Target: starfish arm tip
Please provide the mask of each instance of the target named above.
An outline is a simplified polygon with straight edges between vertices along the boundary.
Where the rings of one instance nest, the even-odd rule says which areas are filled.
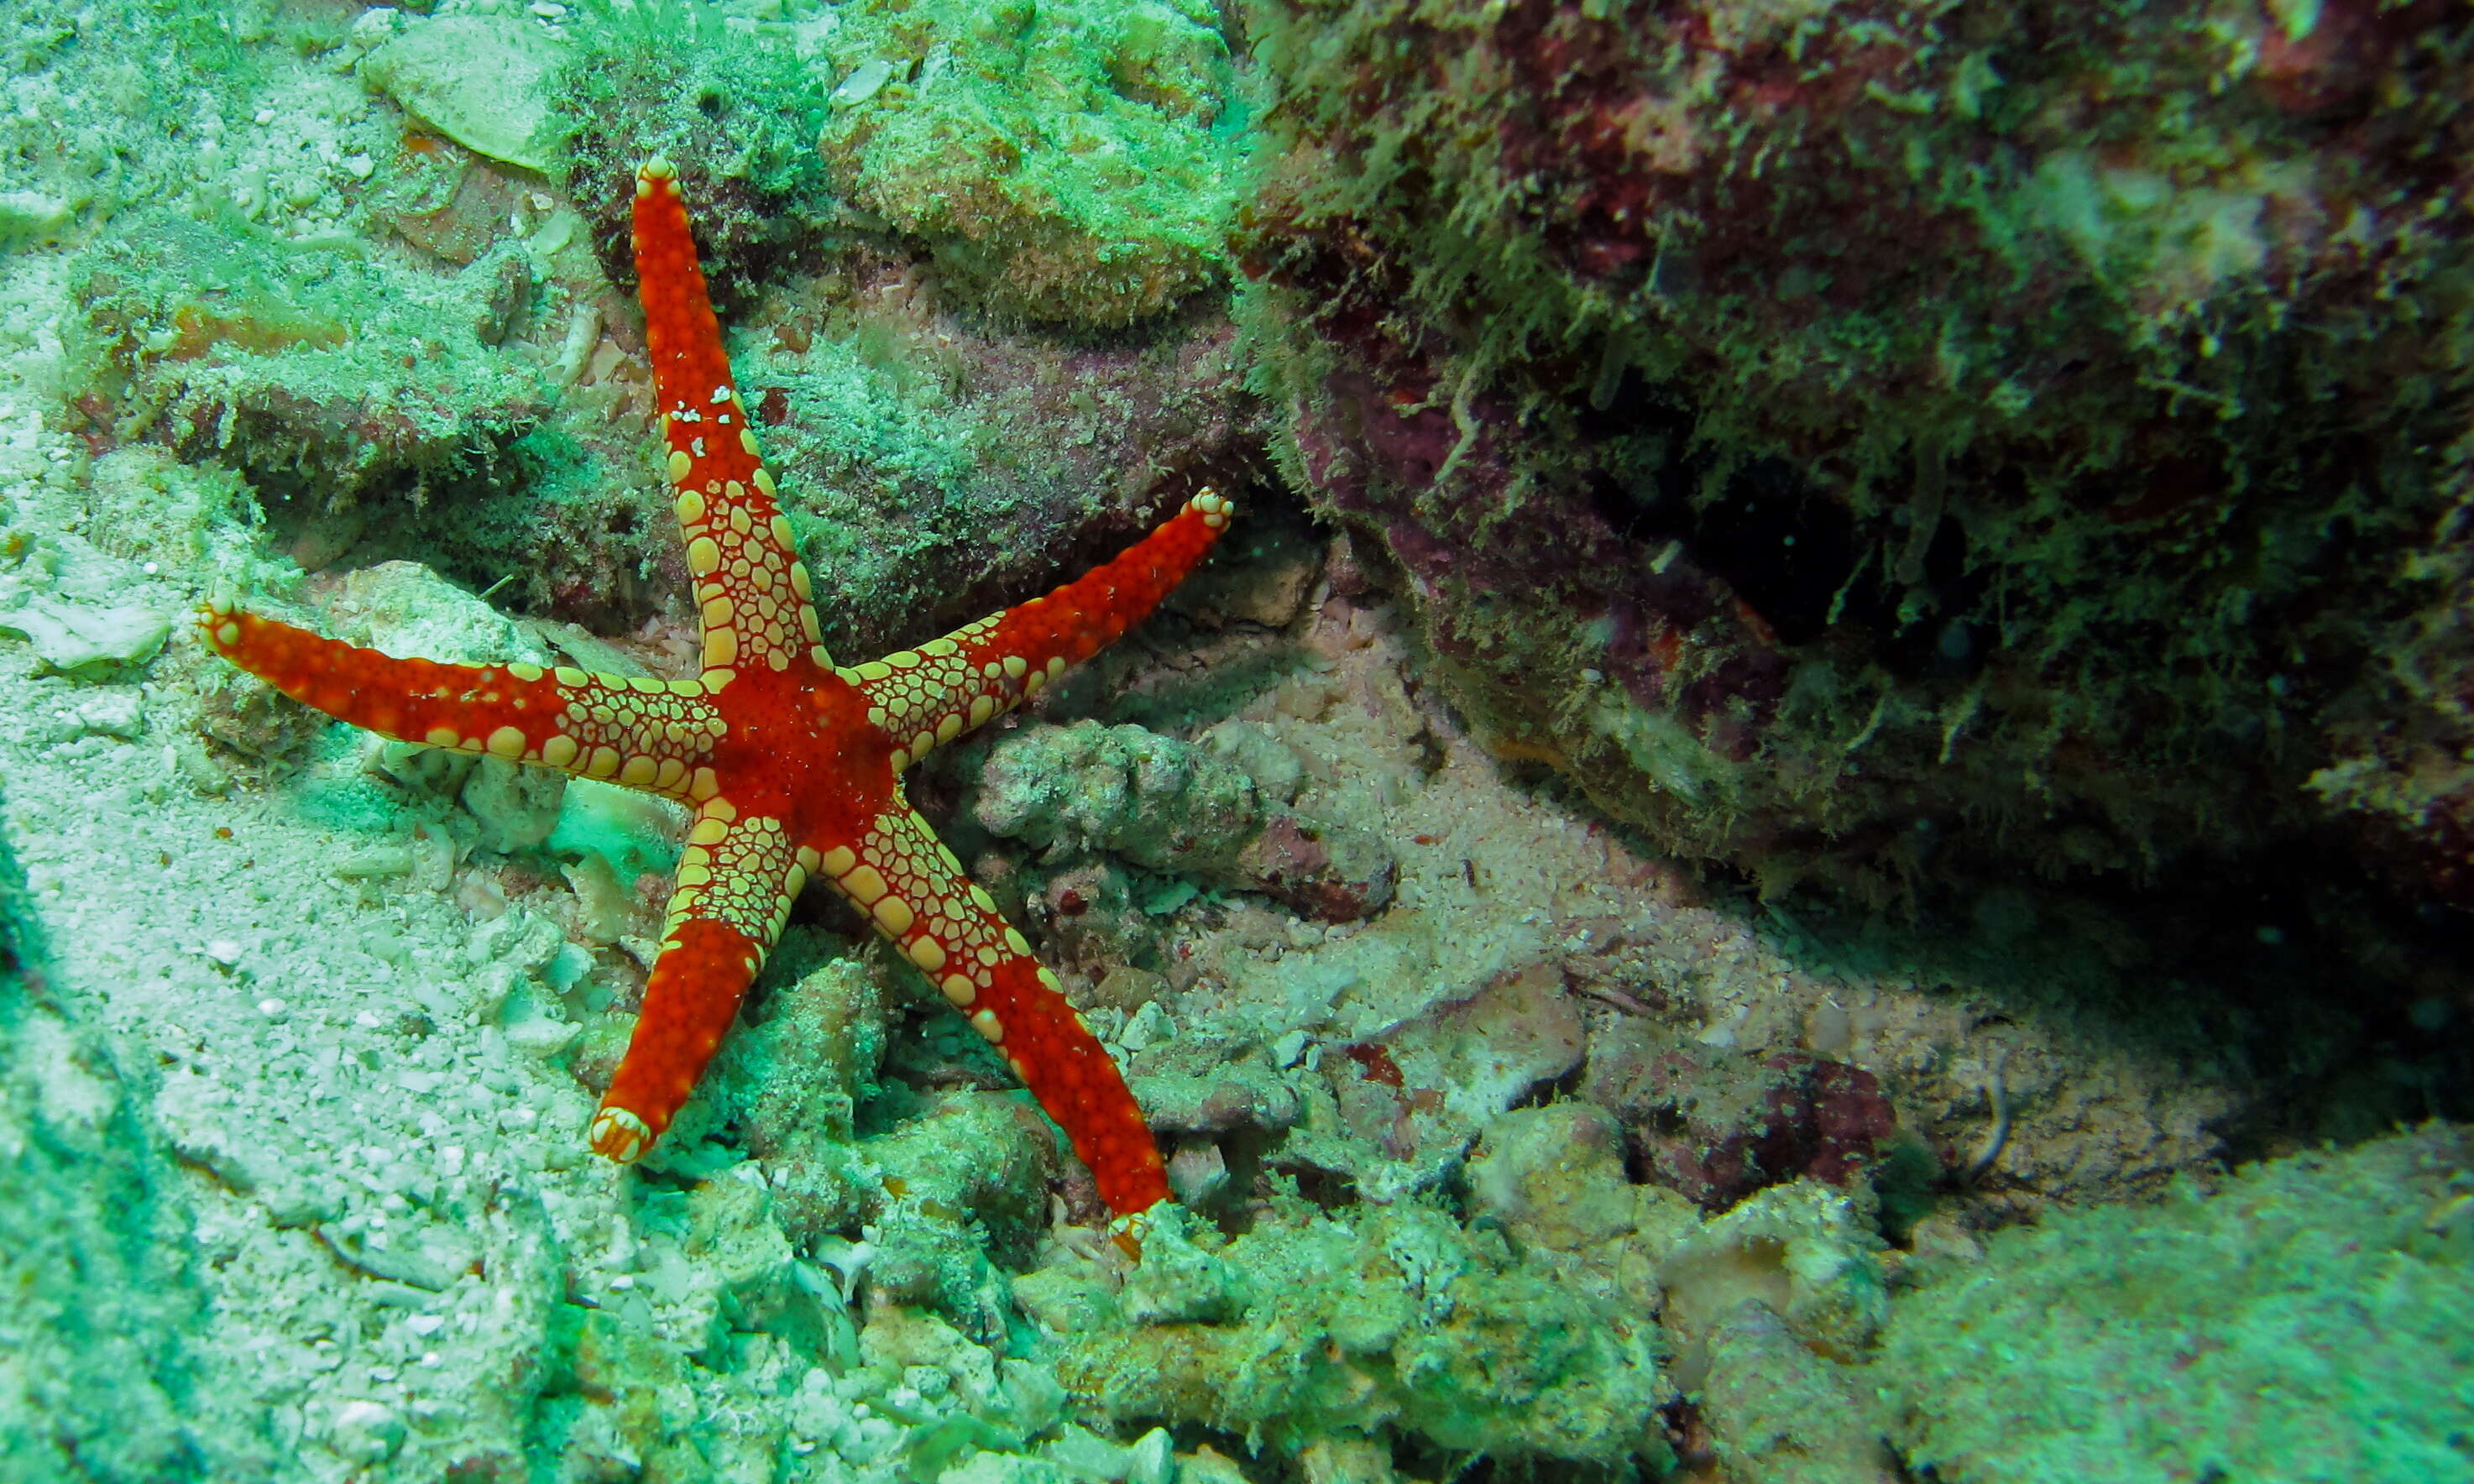
[[[627,1108],[604,1106],[596,1114],[591,1126],[589,1140],[594,1152],[620,1164],[636,1163],[649,1149],[655,1136],[643,1119]]]

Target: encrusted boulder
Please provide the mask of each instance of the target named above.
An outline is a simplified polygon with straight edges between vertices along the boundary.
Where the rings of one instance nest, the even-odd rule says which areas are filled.
[[[1269,894],[1301,915],[1328,921],[1352,921],[1377,912],[1391,898],[1397,865],[1386,844],[1362,831],[1312,817],[1265,795],[1251,777],[1218,753],[1134,725],[1107,726],[1087,719],[1071,725],[1024,728],[999,742],[990,755],[975,816],[1000,838],[1018,839],[1056,859],[1101,849],[1149,870],[1189,872],[1224,888]]]
[[[2457,287],[2474,261],[2462,30],[2440,7],[2213,11],[2190,2],[2060,16],[2008,4],[1952,11],[1455,1],[1416,8],[1301,1],[1265,8],[1251,37],[1280,87],[1265,185],[1246,219],[1244,315],[1263,348],[1283,472],[1393,569],[1448,692],[1500,755],[1550,764],[1665,847],[1747,867],[1773,888],[1810,875],[1883,896],[1989,869],[2057,876],[2130,870],[2294,837],[2337,809],[2388,817],[2430,881],[2451,827],[2398,828],[2403,743],[2369,739],[2381,719],[2446,694],[2446,679],[2392,672],[2386,657],[2430,634],[2448,600],[2447,513],[2468,498],[2474,332]]]

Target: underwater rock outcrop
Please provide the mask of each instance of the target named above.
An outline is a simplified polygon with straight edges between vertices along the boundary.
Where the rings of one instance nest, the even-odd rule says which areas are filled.
[[[83,313],[71,345],[71,392],[88,446],[98,453],[124,443],[157,443],[191,462],[220,462],[244,473],[262,489],[327,515],[405,499],[418,505],[424,484],[484,470],[547,411],[553,389],[537,365],[498,349],[527,319],[536,269],[520,251],[486,255],[451,277],[428,275],[340,244],[297,242],[235,219],[209,225],[160,212],[138,212],[117,224],[80,257],[76,283]]]
[[[2193,853],[2242,849],[2343,813],[2382,814],[2375,784],[2305,792],[2329,717],[2386,717],[2452,682],[2393,671],[2382,657],[2445,621],[2447,514],[2467,497],[2474,325],[2461,288],[2474,247],[2464,192],[2469,73],[2461,22],[2438,7],[2256,9],[2221,25],[2190,4],[2057,14],[1998,6],[1959,12],[1564,4],[1363,4],[1270,6],[1252,38],[1283,93],[1265,118],[1275,158],[1247,223],[1248,316],[1266,349],[1284,472],[1399,573],[1446,687],[1502,755],[1546,761],[1666,847],[1752,868],[1773,888],[1809,875],[1880,894],[1983,866],[2054,874],[2149,869]],[[2384,777],[2405,766],[2357,744]]]
[[[2258,1476],[2403,1483],[2474,1478],[2464,1441],[2474,1414],[2462,1382],[2474,1360],[2473,1204],[2465,1185],[2470,1148],[2463,1129],[2435,1125],[2343,1151],[2298,1156],[2248,1167],[2211,1196],[2181,1188],[2159,1208],[2108,1207],[2055,1214],[2035,1229],[1997,1232],[1975,1266],[1944,1265],[1895,1308],[1872,1375],[1890,1400],[1889,1430],[1907,1459],[1953,1484],[2073,1476],[2118,1476],[2131,1455],[2156,1479]]]
[[[1223,888],[1269,894],[1303,917],[1335,922],[1360,920],[1379,911],[1391,898],[1397,864],[1384,842],[1363,831],[1304,814],[1265,794],[1242,768],[1208,750],[1132,725],[1109,727],[1086,720],[1069,725],[1026,728],[1004,738],[991,750],[976,812],[979,822],[1002,838],[1019,839],[1053,858],[1102,849],[1150,870],[1193,874]]]
[[[1115,1296],[1058,1267],[1015,1279],[1015,1295],[1033,1318],[1056,1333],[1055,1366],[1068,1391],[1104,1417],[1193,1422],[1261,1438],[1287,1454],[1337,1438],[1412,1435],[1445,1449],[1609,1465],[1665,1456],[1655,1409],[1671,1394],[1656,1364],[1656,1326],[1646,1312],[1611,1307],[1608,1283],[1576,1281],[1572,1270],[1545,1255],[1516,1252],[1497,1233],[1467,1229],[1434,1209],[1406,1205],[1368,1209],[1341,1222],[1289,1212],[1232,1241],[1212,1232],[1161,1232],[1147,1244],[1143,1269]]]
[[[954,284],[997,313],[1080,328],[1119,328],[1157,315],[1226,277],[1226,224],[1240,188],[1245,111],[1222,21],[1212,6],[1164,1],[978,5],[933,0],[898,10],[855,8],[828,46],[845,67],[819,147],[852,206],[926,247]]]

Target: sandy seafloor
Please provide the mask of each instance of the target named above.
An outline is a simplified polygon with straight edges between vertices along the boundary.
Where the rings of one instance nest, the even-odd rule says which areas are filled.
[[[889,999],[894,1056],[839,1178],[874,1182],[867,1198],[802,1204],[826,1156],[743,1130],[830,1126],[873,1058],[846,1045],[822,1063],[727,1053],[706,1094],[744,1116],[691,1116],[643,1171],[593,1157],[581,1134],[640,990],[643,906],[583,865],[613,827],[571,792],[566,876],[538,854],[491,852],[487,795],[426,783],[419,765],[296,716],[283,751],[238,756],[201,727],[230,683],[184,616],[218,580],[277,589],[313,614],[334,601],[351,553],[305,586],[211,476],[154,454],[108,451],[160,500],[114,509],[64,397],[76,256],[105,212],[72,207],[0,257],[0,785],[23,972],[0,985],[0,1472],[10,1479],[1441,1479],[1492,1455],[1549,1478],[1652,1473],[1678,1445],[1696,1477],[1750,1480],[1901,1477],[1883,1437],[1954,1480],[2058,1479],[2025,1443],[2010,1454],[1955,1438],[1930,1417],[2017,1406],[2036,1438],[2136,1410],[2158,1374],[2106,1375],[2190,1353],[2247,1353],[2242,1304],[2069,1327],[2104,1363],[2038,1373],[2031,1326],[1972,1379],[1895,1316],[1929,1283],[1962,1290],[1995,1226],[2072,1206],[2157,1198],[2177,1175],[2220,1178],[2221,1134],[2263,1085],[2238,1048],[2256,1030],[2216,994],[2184,995],[2149,974],[2146,929],[2100,907],[2023,891],[1992,899],[1955,930],[1865,922],[1794,901],[1766,904],[1639,855],[1548,781],[1490,759],[1419,684],[1415,650],[1380,600],[1341,597],[1318,578],[1272,604],[1277,623],[1178,626],[1097,667],[1026,724],[1119,719],[1122,696],[1197,654],[1253,676],[1176,726],[1294,771],[1299,805],[1381,840],[1398,862],[1393,903],[1365,922],[1303,921],[1267,897],[1171,881],[1137,916],[1186,970],[1161,1001],[1087,999],[1141,1095],[1198,1074],[1167,1053],[1180,1042],[1248,1068],[1244,1110],[1181,1137],[1190,1179],[1225,1164],[1259,1181],[1156,1237],[1145,1259],[1205,1275],[1078,1321],[1079,1295],[1140,1292],[1055,1155],[985,1111],[1025,1107],[909,970],[812,902],[765,989],[767,1012],[864,978]],[[1884,1251],[1870,1197],[1812,1181],[1708,1223],[1673,1196],[1625,1181],[1621,1137],[1603,1111],[1568,1111],[1614,1072],[1678,1048],[1694,1056],[1825,1055],[1886,1087],[1939,1204]],[[270,140],[327,135],[340,180],[365,141],[400,133],[395,105],[271,41],[224,103],[219,174],[181,175],[171,134],[139,138],[136,198],[199,203],[256,171]],[[2351,1341],[2239,1425],[2264,1437],[2354,1440],[2286,1473],[2236,1477],[2468,1478],[2462,1443],[2407,1448],[2440,1412],[2370,1423],[2331,1415]],[[2376,1306],[2462,1280],[2468,1224],[2451,1206],[2462,1141],[2437,1130],[2402,1158],[2414,1179],[2346,1186],[2372,1231],[2394,1236]],[[519,658],[538,637],[400,568],[352,597],[408,650],[440,639]],[[2159,1426],[2203,1456],[2214,1411],[2150,1422],[2072,1477],[2208,1477],[2140,1429]],[[2418,1352],[2462,1414],[2473,1374],[2462,1328]],[[2292,1305],[2347,1298],[2359,1276],[2316,1247]],[[108,100],[68,90],[80,75],[33,67],[12,84],[30,109]],[[955,1167],[1009,1127],[1009,1185],[979,1191]],[[1492,1376],[1402,1366],[1420,1331]],[[1422,1296],[1371,1340],[1343,1322],[1397,1290]],[[1247,1337],[1217,1349],[1174,1337],[1177,1324]],[[2101,1307],[2100,1270],[2067,1290]]]

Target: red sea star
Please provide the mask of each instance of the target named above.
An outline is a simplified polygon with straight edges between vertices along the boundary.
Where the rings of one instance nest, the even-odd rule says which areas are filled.
[[[922,645],[853,668],[836,668],[821,645],[811,588],[730,375],[672,166],[654,158],[637,170],[633,240],[670,480],[703,628],[703,671],[696,681],[632,679],[521,664],[465,666],[386,657],[213,600],[200,621],[212,649],[300,701],[388,737],[541,766],[666,795],[694,809],[664,937],[630,1046],[590,1128],[593,1148],[620,1162],[642,1157],[691,1094],[807,880],[819,875],[865,913],[1002,1054],[1069,1137],[1114,1212],[1140,1213],[1168,1195],[1160,1156],[1119,1071],[1021,937],[907,801],[898,775],[929,751],[1021,702],[1142,620],[1209,550],[1232,513],[1229,501],[1205,489],[1136,547],[1074,582]]]

